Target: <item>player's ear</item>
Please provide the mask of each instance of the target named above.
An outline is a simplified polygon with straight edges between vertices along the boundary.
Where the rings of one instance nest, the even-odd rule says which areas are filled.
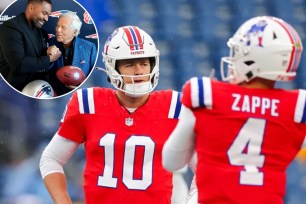
[[[33,4],[31,3],[30,2],[27,6],[27,8],[29,11],[33,11]]]

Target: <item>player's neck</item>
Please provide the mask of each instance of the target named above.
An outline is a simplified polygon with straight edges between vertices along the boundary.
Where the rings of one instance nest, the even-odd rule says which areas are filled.
[[[121,91],[117,91],[116,94],[118,100],[121,105],[127,108],[138,108],[145,104],[148,100],[149,98],[149,94],[145,94],[145,95],[138,97],[132,97],[127,95],[123,92]]]
[[[261,89],[274,89],[275,83],[275,81],[259,78],[254,78],[254,79],[248,82],[244,82],[238,85],[248,88]]]
[[[30,20],[30,13],[28,9],[28,7],[25,12],[25,14],[27,21],[31,28],[33,28],[33,27]]]

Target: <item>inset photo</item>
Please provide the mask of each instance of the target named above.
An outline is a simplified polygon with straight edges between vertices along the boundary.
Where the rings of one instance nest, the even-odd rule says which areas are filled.
[[[7,83],[11,87],[22,94],[33,98],[44,99],[50,99],[60,97],[70,93],[85,82],[90,75],[96,62],[98,57],[99,43],[98,33],[94,22],[86,8],[76,1],[72,0],[62,0],[58,1],[46,0],[18,0],[10,4],[2,13],[0,17],[0,70],[1,76]]]

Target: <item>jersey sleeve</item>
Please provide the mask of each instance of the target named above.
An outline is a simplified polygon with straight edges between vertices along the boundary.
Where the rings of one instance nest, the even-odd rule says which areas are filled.
[[[306,124],[306,90],[304,90],[300,89],[298,93],[297,103],[296,104],[294,117],[294,121],[297,123],[299,123]]]
[[[205,107],[210,109],[211,108],[213,103],[212,96],[212,84],[210,78],[204,77],[194,77],[187,81],[183,87],[182,94],[183,92],[182,99],[182,104],[183,104],[190,109],[195,108]]]
[[[70,140],[74,141],[78,143],[83,143],[85,139],[85,133],[84,122],[82,122],[82,116],[85,114],[89,114],[94,112],[93,93],[93,89],[80,89],[74,93],[72,97],[68,103],[65,111],[62,118],[60,127],[58,133],[61,136]]]
[[[170,105],[168,114],[168,118],[176,119],[180,119],[181,107],[181,94],[182,96],[181,92],[173,91],[171,91],[172,93]]]

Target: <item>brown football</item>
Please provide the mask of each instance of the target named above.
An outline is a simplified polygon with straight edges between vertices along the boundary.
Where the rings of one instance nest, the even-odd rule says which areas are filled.
[[[69,85],[76,86],[80,85],[86,78],[86,76],[84,72],[79,68],[75,66],[67,65],[69,66],[64,66],[57,70],[56,75],[59,80],[65,85]]]

